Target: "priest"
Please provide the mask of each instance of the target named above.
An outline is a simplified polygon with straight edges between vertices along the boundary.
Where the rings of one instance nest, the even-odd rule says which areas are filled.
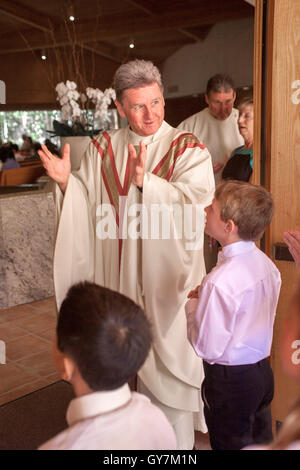
[[[49,176],[56,181],[55,194],[57,213],[56,240],[54,258],[54,283],[58,309],[70,285],[78,281],[89,280],[127,295],[144,309],[152,324],[154,340],[150,354],[138,374],[138,390],[147,395],[163,410],[174,428],[179,449],[192,449],[194,444],[194,429],[206,432],[200,389],[203,378],[202,362],[195,355],[187,339],[184,308],[188,292],[194,285],[198,285],[205,274],[203,253],[204,208],[211,202],[214,190],[214,180],[210,154],[204,145],[192,134],[173,128],[164,121],[164,106],[163,87],[159,71],[150,61],[136,60],[120,66],[115,75],[116,106],[121,117],[127,117],[128,127],[101,133],[92,141],[83,157],[80,168],[77,172],[71,173],[70,166],[69,146],[65,145],[61,159],[51,154],[44,145],[40,155]]]

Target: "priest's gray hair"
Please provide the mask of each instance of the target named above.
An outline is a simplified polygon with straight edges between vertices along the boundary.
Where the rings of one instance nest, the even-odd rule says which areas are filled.
[[[116,94],[116,99],[121,103],[123,92],[128,89],[144,87],[153,83],[157,83],[163,94],[163,86],[162,82],[161,75],[157,67],[150,61],[136,59],[127,63],[121,65],[117,70],[114,77],[114,87]]]

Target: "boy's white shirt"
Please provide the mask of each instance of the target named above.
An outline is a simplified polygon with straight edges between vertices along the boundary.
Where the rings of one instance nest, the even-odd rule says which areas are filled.
[[[212,364],[235,365],[254,363],[270,355],[274,321],[281,283],[280,273],[272,261],[252,242],[239,241],[225,246],[219,254],[217,266],[203,279],[198,291],[198,299],[191,299],[186,303],[187,326],[188,338],[197,355]]]
[[[95,392],[75,398],[70,402],[66,417],[69,427],[39,447],[39,450],[77,450],[142,449],[176,449],[176,440],[174,432],[163,412],[153,405],[147,397],[138,393],[130,391],[128,383],[115,390]]]

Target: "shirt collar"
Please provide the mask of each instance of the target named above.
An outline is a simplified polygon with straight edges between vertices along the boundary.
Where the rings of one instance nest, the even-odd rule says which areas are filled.
[[[95,392],[75,398],[71,402],[67,410],[66,419],[69,426],[71,426],[77,422],[86,419],[105,413],[110,412],[125,405],[131,398],[131,392],[127,383],[121,387],[112,391],[107,391]]]
[[[252,251],[255,247],[256,246],[254,242],[252,241],[240,241],[228,245],[222,248],[223,249],[219,252],[218,259],[218,263],[222,261],[227,258],[229,258]]]
[[[155,134],[153,134],[149,136],[141,136],[137,134],[130,129],[130,127],[128,127],[128,141],[134,145],[139,145],[140,141],[141,141],[146,145],[148,145],[158,140],[166,134],[171,128],[165,121],[163,121],[160,127]]]

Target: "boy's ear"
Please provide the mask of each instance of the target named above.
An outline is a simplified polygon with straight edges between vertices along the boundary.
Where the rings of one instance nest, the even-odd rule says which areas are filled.
[[[230,219],[226,222],[225,227],[225,231],[229,234],[237,233],[238,232],[238,228],[237,226],[232,219]]]
[[[76,366],[74,362],[70,357],[66,356],[64,356],[63,359],[63,367],[61,373],[61,375],[62,379],[68,382],[71,382],[75,372]]]
[[[55,367],[57,371],[63,379],[63,380],[70,381],[70,380],[74,374],[75,369],[75,365],[71,358],[70,358],[58,349],[57,342],[57,335],[55,335],[55,338],[53,344],[53,351],[52,349],[53,357],[53,362]]]

